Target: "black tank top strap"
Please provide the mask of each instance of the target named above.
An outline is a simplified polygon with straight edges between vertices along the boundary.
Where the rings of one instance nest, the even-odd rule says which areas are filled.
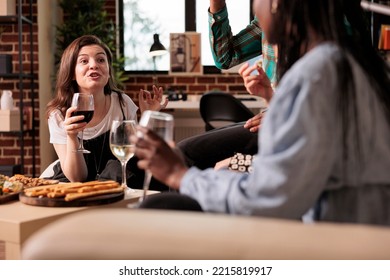
[[[110,159],[115,159],[115,157],[111,152],[109,144],[110,130],[109,130],[104,133],[90,140],[84,141],[84,145],[86,149],[90,150],[92,152],[89,154],[85,154],[84,156],[88,169],[88,180],[95,180],[96,178],[102,171],[105,167],[107,163]]]
[[[112,153],[109,145],[110,129],[104,133],[94,138],[87,140],[83,140],[84,147],[92,153],[83,155],[88,169],[88,176],[86,180],[87,181],[97,180],[96,179],[103,170],[110,159],[116,159]],[[54,174],[50,179],[54,179],[58,180],[62,182],[69,182],[62,170],[60,163],[59,163],[53,168]]]
[[[119,106],[121,110],[123,118],[123,120],[126,120],[126,117],[121,103],[119,97],[119,95],[123,94],[121,93],[117,93],[118,95]]]

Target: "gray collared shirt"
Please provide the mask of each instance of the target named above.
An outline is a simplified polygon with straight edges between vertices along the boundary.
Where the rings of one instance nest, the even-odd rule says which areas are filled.
[[[355,134],[350,133],[348,138],[349,158],[347,164],[347,176],[343,176],[342,167],[342,127],[337,105],[339,72],[337,72],[335,59],[341,52],[340,48],[331,43],[325,43],[316,47],[295,63],[282,79],[275,93],[263,122],[259,139],[259,152],[253,164],[254,173],[246,174],[223,170],[217,171],[210,169],[202,171],[192,167],[182,179],[180,192],[196,199],[206,211],[298,219],[314,207],[322,193],[327,190],[336,190],[346,186],[359,188],[365,185],[390,183],[390,129],[376,95],[365,74],[353,58],[348,57],[352,68],[357,99],[361,152],[360,161],[356,159]]]

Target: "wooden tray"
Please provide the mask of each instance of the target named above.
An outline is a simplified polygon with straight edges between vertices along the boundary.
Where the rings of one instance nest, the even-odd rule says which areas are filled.
[[[0,204],[2,204],[12,201],[18,200],[19,197],[19,193],[21,192],[17,192],[15,193],[14,193],[3,195],[0,196]]]
[[[37,197],[32,197],[26,196],[24,192],[19,193],[19,200],[23,203],[30,205],[36,206],[53,207],[76,207],[91,206],[108,204],[116,202],[122,200],[124,197],[124,192],[100,195],[71,201],[65,201],[64,198],[59,198]]]

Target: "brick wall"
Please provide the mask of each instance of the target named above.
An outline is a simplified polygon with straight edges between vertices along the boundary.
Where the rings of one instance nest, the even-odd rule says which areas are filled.
[[[241,77],[235,74],[206,74],[201,76],[189,76],[157,75],[157,85],[167,89],[169,88],[189,94],[201,95],[205,92],[215,90],[227,91],[233,94],[245,94],[247,93],[243,85]],[[138,93],[141,88],[151,90],[153,83],[153,75],[148,75],[130,74],[129,79],[126,81],[124,90],[134,101],[138,101]]]
[[[183,76],[157,75],[158,85],[163,87],[164,89],[171,88],[182,91],[188,94],[196,94],[200,95],[205,92],[216,89],[230,92],[235,94],[246,93],[245,89],[242,85],[242,80],[238,75],[230,74],[206,74],[201,76]],[[35,113],[34,124],[36,131],[36,139],[35,143],[36,151],[36,175],[40,174],[40,166],[39,117],[39,109],[45,110],[44,106],[39,107],[38,98],[39,89],[38,78],[38,65],[37,20],[37,0],[33,0],[33,21],[34,31],[33,35],[34,49],[34,71],[35,75],[34,82]],[[20,164],[20,143],[18,135],[7,133],[0,133],[0,165],[11,165]],[[13,58],[13,73],[19,71],[18,58],[18,46],[17,25],[11,26],[2,26],[6,28],[2,35],[0,43],[0,53],[12,54]],[[125,82],[124,89],[137,104],[139,88],[151,90],[153,82],[153,75],[135,74],[129,74],[129,79]],[[25,168],[23,172],[27,175],[32,175],[32,140],[31,133],[25,133],[25,147],[24,151],[25,159]],[[8,89],[13,91],[13,95],[15,100],[19,99],[18,79],[0,78],[0,90]],[[30,39],[28,35],[28,30],[25,26],[23,29],[23,50],[27,53],[23,55],[23,67],[25,71],[29,71],[30,59],[28,52]],[[110,16],[115,20],[115,0],[106,0],[106,9]],[[30,101],[31,92],[29,89],[29,85],[25,80],[24,87],[23,96],[26,106],[31,106]],[[23,0],[23,8],[24,14],[28,14],[28,0]]]
[[[28,73],[30,72],[31,59],[30,54],[30,41],[33,40],[33,55],[34,62],[33,67],[35,75],[33,84],[35,101],[34,124],[36,131],[36,140],[34,144],[32,141],[32,133],[28,132],[24,133],[24,161],[25,167],[22,172],[28,175],[32,175],[32,148],[35,144],[36,152],[36,159],[35,161],[38,174],[39,172],[40,159],[39,156],[39,107],[38,96],[39,86],[37,81],[38,65],[37,20],[36,22],[37,10],[36,0],[33,0],[33,38],[30,38],[28,25],[23,24],[22,47],[23,52],[22,61],[23,72]],[[0,54],[12,54],[12,73],[18,73],[20,69],[19,61],[18,24],[4,24],[0,22],[0,26],[4,29],[0,41]],[[0,133],[0,165],[16,165],[21,163],[20,148],[20,141],[19,134],[13,133]],[[20,93],[19,86],[19,79],[9,78],[0,78],[0,90],[12,90],[15,104],[19,108]],[[30,80],[26,79],[23,82],[22,98],[25,106],[31,107],[31,89]],[[27,0],[22,0],[23,15],[29,15],[29,5]],[[15,8],[17,12],[18,7]]]
[[[184,93],[200,95],[207,91],[218,90],[226,91],[235,94],[247,94],[246,90],[243,84],[242,78],[236,74],[207,74],[200,76],[194,76],[168,75],[157,75],[158,86],[162,86],[165,89],[171,88]],[[129,79],[125,82],[124,91],[136,102],[138,102],[138,93],[140,88],[151,90],[153,83],[153,75],[137,74],[129,74]],[[110,17],[115,21],[115,0],[106,0],[106,9]]]

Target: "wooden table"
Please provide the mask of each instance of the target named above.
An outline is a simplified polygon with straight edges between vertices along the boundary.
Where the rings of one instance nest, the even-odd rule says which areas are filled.
[[[69,214],[82,211],[87,209],[107,207],[112,208],[126,208],[129,203],[136,202],[142,194],[142,190],[135,190],[135,192],[128,195],[122,200],[115,203],[105,205],[89,207],[43,207],[26,205],[18,201],[11,202],[6,204],[0,205],[0,240],[5,241],[5,259],[21,259],[21,251],[24,241],[32,234],[42,227],[56,220]],[[148,196],[159,192],[149,190]]]

